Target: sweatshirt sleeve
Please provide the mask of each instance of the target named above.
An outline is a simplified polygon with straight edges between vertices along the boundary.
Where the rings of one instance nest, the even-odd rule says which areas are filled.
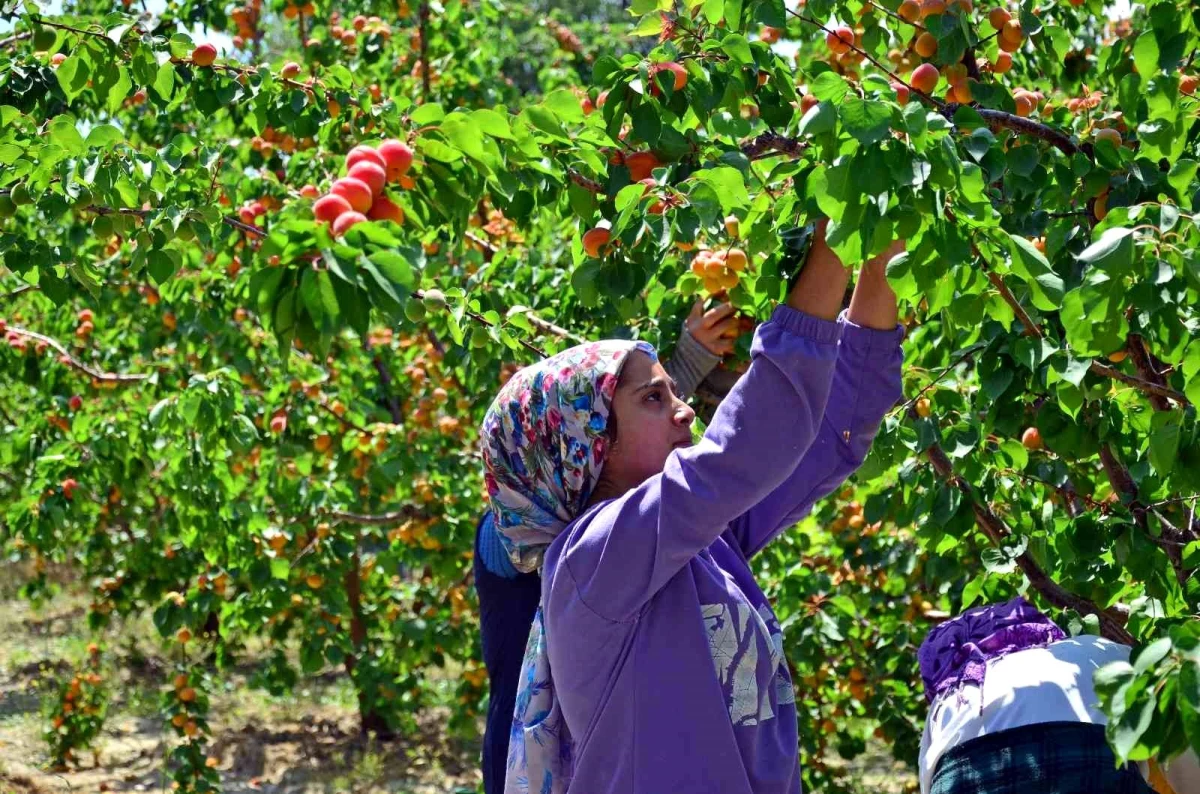
[[[720,361],[719,357],[711,353],[699,343],[685,327],[682,331],[671,358],[664,363],[664,368],[675,381],[682,399],[690,399],[700,384]]]
[[[804,517],[816,502],[836,490],[864,461],[885,415],[903,395],[901,375],[903,326],[887,330],[870,329],[849,321],[844,314],[839,319],[842,332],[828,403],[814,442],[788,478],[765,498],[737,519],[731,527],[732,533],[747,558],[757,553],[779,534]]]
[[[841,326],[780,306],[755,334],[749,369],[722,403],[702,439],[693,446],[671,452],[663,471],[620,497],[590,508],[568,530],[557,555],[557,568],[570,574],[581,600],[595,613],[614,622],[629,619],[696,555],[728,529],[729,524],[785,481],[815,438],[828,397]]]

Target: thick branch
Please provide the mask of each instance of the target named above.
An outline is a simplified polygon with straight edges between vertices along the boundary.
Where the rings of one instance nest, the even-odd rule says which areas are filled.
[[[0,48],[4,48],[18,42],[32,37],[32,32],[27,31],[25,32],[16,34],[7,38],[0,40]]]
[[[60,360],[69,366],[82,372],[99,381],[126,383],[134,383],[146,380],[151,376],[147,374],[124,374],[97,370],[76,359],[61,343],[54,339],[22,328],[9,325],[6,331],[41,342],[56,350],[60,355]]]
[[[1133,638],[1124,627],[1125,620],[1119,613],[1101,608],[1091,601],[1068,591],[1048,576],[1026,551],[1016,557],[1017,564],[1031,584],[1047,601],[1059,608],[1068,608],[1083,614],[1094,614],[1099,618],[1102,635],[1111,640],[1129,645],[1133,645]],[[958,490],[971,506],[979,527],[993,544],[998,546],[1011,533],[1000,518],[978,498],[973,487],[956,473],[948,457],[938,444],[934,443],[925,452],[936,473]],[[915,418],[915,410],[909,414]]]
[[[1008,129],[1047,141],[1068,156],[1083,152],[1079,146],[1067,135],[1044,124],[1022,117],[1002,111],[983,108],[973,108],[993,129]],[[950,106],[946,106],[946,117],[951,120],[953,113]],[[956,104],[952,109],[958,109]]]
[[[605,193],[605,188],[603,184],[587,177],[573,168],[567,168],[568,176],[572,182],[590,192],[600,194]]]
[[[1160,373],[1155,369],[1150,357],[1143,338],[1139,334],[1129,333],[1127,337],[1127,349],[1137,371],[1142,379],[1159,387],[1165,387],[1165,382]],[[1152,394],[1149,399],[1155,411],[1165,411],[1170,410],[1170,405],[1162,395]]]
[[[1099,375],[1106,376],[1136,388],[1150,395],[1150,399],[1156,410],[1166,410],[1158,407],[1155,398],[1161,399],[1166,398],[1173,400],[1182,406],[1190,405],[1190,402],[1185,395],[1169,387],[1140,378],[1128,375],[1114,368],[1094,360],[1090,367],[1091,371]]]
[[[326,515],[335,520],[366,525],[380,525],[391,524],[413,518],[424,517],[424,510],[414,505],[406,505],[398,510],[380,514],[360,514],[344,511],[329,511]]]

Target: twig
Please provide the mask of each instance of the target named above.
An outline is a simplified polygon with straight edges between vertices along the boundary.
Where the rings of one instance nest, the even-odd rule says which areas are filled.
[[[1065,154],[1071,156],[1082,152],[1081,148],[1065,134],[1048,126],[1032,120],[1002,111],[977,107],[973,109],[994,129],[1003,128],[1035,137],[1049,142]],[[952,119],[953,113],[950,105],[946,105],[943,114],[947,119]],[[956,103],[952,109],[958,109]]]
[[[488,255],[488,259],[499,250],[496,246],[487,239],[479,237],[471,232],[465,232],[465,237],[481,247],[484,248]]]
[[[561,337],[580,344],[588,342],[589,340],[557,325],[541,318],[531,313],[527,313],[525,317],[533,326],[541,332]]]
[[[593,193],[602,194],[606,192],[603,184],[589,178],[572,168],[567,168],[568,174],[571,181],[577,185]]]
[[[493,327],[497,325],[478,313],[470,310],[464,310],[464,314],[473,320],[487,327]],[[518,344],[542,358],[546,358],[547,354],[537,347],[522,339],[517,338]],[[421,290],[416,290],[413,295],[418,299],[424,299],[424,292]]]
[[[808,147],[808,143],[794,138],[790,138],[771,131],[760,134],[741,146],[741,152],[751,160],[760,159],[778,154],[786,154],[798,156]]]
[[[317,405],[327,412],[343,425],[368,435],[373,435],[371,431],[364,427],[340,415],[327,404],[323,402],[318,402]]]
[[[1183,394],[1169,387],[1140,378],[1128,375],[1114,368],[1093,360],[1089,369],[1096,374],[1108,377],[1134,387],[1148,394],[1154,405],[1156,399],[1166,398],[1172,400],[1185,407],[1191,404],[1188,398]]]
[[[6,300],[14,298],[26,292],[33,291],[40,291],[40,286],[27,284],[14,289],[10,292],[0,296],[0,300]]]
[[[0,48],[4,48],[10,46],[15,43],[32,37],[32,31],[27,31],[25,32],[19,33],[4,39],[0,40]]]
[[[35,23],[39,25],[68,31],[97,38],[114,47],[119,46],[109,38],[107,35],[101,32],[86,30],[60,23],[52,22],[38,16],[32,16],[31,18]]]
[[[909,25],[919,30],[926,30],[925,26],[915,21],[911,22],[905,19],[895,12],[888,9],[876,3],[872,0],[868,0],[867,5],[897,20],[906,25]]]
[[[394,523],[412,518],[424,516],[424,511],[414,505],[406,505],[398,510],[380,514],[361,514],[344,511],[329,511],[324,514],[338,521],[368,525],[378,525]]]
[[[864,50],[852,43],[847,43],[848,47],[870,62],[897,82],[909,88],[911,93],[917,96],[944,113],[948,106],[940,100],[916,88]],[[827,33],[833,32],[817,20],[787,8],[788,13],[805,22],[819,28]]]
[[[428,0],[422,0],[419,13],[420,57],[422,68],[422,102],[428,101],[430,94],[431,77],[428,59],[428,23],[430,11]]]
[[[60,355],[60,360],[69,366],[82,372],[99,381],[126,383],[133,383],[147,380],[151,376],[147,374],[124,374],[97,370],[76,359],[61,343],[54,339],[26,329],[9,325],[6,331],[41,342],[56,350]]]
[[[934,379],[920,390],[916,395],[906,402],[899,406],[901,410],[907,411],[911,407],[930,389],[940,382],[943,377],[969,359],[978,351],[974,347],[964,353],[957,359],[942,369]]]

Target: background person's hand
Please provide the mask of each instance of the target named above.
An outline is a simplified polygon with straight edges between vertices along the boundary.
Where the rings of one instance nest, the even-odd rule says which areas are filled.
[[[728,303],[723,303],[705,312],[702,301],[697,299],[685,323],[685,330],[707,350],[714,355],[724,357],[733,352],[740,330],[734,307]]]

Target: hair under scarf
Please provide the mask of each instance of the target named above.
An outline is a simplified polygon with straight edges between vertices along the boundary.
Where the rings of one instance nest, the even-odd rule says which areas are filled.
[[[485,464],[485,484],[497,531],[514,566],[523,573],[540,568],[546,548],[585,507],[597,481],[609,447],[606,428],[621,369],[632,351],[638,350],[656,360],[654,348],[645,342],[611,340],[576,346],[516,373],[504,386],[486,414],[481,429],[482,456]],[[549,662],[542,606],[538,605],[524,656],[511,731],[505,794],[562,794],[571,782],[572,741],[556,697]]]
[[[1065,638],[1064,632],[1046,616],[1020,596],[1006,603],[973,608],[934,628],[922,643],[918,652],[918,660],[927,700],[931,702],[944,693],[969,684],[983,686],[988,661],[1025,649],[1044,646]]]

